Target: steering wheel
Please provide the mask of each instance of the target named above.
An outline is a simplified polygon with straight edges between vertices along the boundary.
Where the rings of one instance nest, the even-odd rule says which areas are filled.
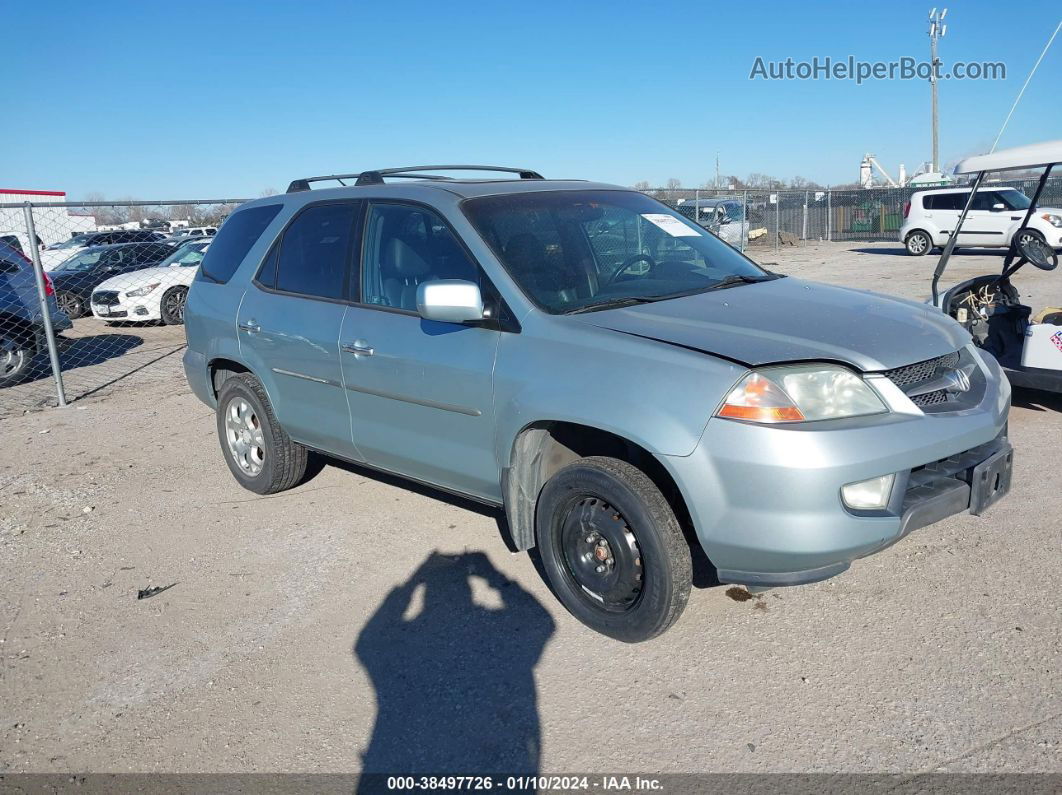
[[[1023,260],[1043,270],[1048,271],[1055,269],[1058,264],[1058,254],[1045,241],[1030,234],[1022,238],[1020,234],[1015,246],[1018,253]]]
[[[631,266],[640,261],[647,263],[649,267],[647,273],[651,274],[657,266],[656,260],[648,254],[635,254],[627,259],[612,275],[608,277],[606,284],[610,285],[617,281],[620,275],[624,274]]]

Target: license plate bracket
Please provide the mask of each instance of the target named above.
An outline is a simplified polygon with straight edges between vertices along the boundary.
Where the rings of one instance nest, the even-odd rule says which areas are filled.
[[[971,496],[969,512],[973,515],[979,515],[1009,492],[1012,478],[1013,448],[1008,443],[1005,448],[997,452],[971,469]]]

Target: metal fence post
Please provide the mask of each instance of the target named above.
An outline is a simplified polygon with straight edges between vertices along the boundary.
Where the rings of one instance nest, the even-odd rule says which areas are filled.
[[[774,247],[775,252],[779,251],[780,225],[780,214],[781,192],[780,190],[774,194],[775,202],[775,218],[776,222],[775,226]]]
[[[832,235],[832,192],[829,186],[827,186],[826,196],[827,200],[826,238],[828,242],[832,240],[831,233]]]
[[[802,231],[801,238],[804,245],[806,245],[808,228],[808,204],[809,192],[805,190],[805,196],[803,205],[802,220]]]
[[[746,188],[743,193],[742,225],[743,225],[740,237],[740,251],[743,253],[745,249],[747,236],[748,232],[751,232],[751,222],[749,221],[748,204],[748,192]],[[747,231],[744,227],[748,227]]]
[[[52,371],[55,382],[58,404],[61,408],[67,404],[50,307],[47,294],[44,273],[39,253],[38,239],[35,228],[31,204],[27,201],[24,205],[24,215],[36,284]]]

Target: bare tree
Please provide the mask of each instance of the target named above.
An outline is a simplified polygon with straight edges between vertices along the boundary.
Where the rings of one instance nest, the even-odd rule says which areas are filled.
[[[274,188],[266,188],[258,193],[260,198],[266,198],[272,196],[278,195],[279,191]]]
[[[642,180],[637,182],[633,185],[633,189],[637,191],[644,192],[650,191],[651,187],[650,182]]]

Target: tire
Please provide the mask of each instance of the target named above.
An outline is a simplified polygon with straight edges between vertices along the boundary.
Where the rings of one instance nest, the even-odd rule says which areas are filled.
[[[168,289],[161,298],[160,311],[162,322],[167,325],[180,325],[184,323],[184,313],[188,291],[187,287],[180,286]]]
[[[630,643],[646,641],[666,631],[684,611],[692,585],[692,565],[689,547],[670,504],[646,474],[627,462],[608,457],[588,457],[572,463],[555,474],[544,486],[536,504],[536,539],[546,576],[556,596],[573,615],[590,628],[618,640]]]
[[[264,389],[258,380],[252,375],[246,373],[233,376],[224,381],[218,396],[217,429],[223,454],[231,472],[242,487],[259,494],[272,494],[292,488],[302,482],[307,466],[307,449],[290,439],[277,420]]]
[[[1022,239],[1027,237],[1036,239],[1046,244],[1046,240],[1042,234],[1037,230],[1025,227],[1015,232],[1013,240],[1015,249],[1017,249],[1017,245]]]
[[[11,386],[19,382],[26,374],[30,367],[34,352],[23,340],[0,331],[0,388]]]
[[[933,248],[933,243],[928,233],[921,230],[915,230],[909,234],[905,240],[905,246],[908,254],[914,256],[922,256],[928,254]]]
[[[56,294],[56,299],[59,309],[65,313],[72,320],[81,317],[85,314],[85,308],[84,301],[75,294],[67,291],[61,291]]]

